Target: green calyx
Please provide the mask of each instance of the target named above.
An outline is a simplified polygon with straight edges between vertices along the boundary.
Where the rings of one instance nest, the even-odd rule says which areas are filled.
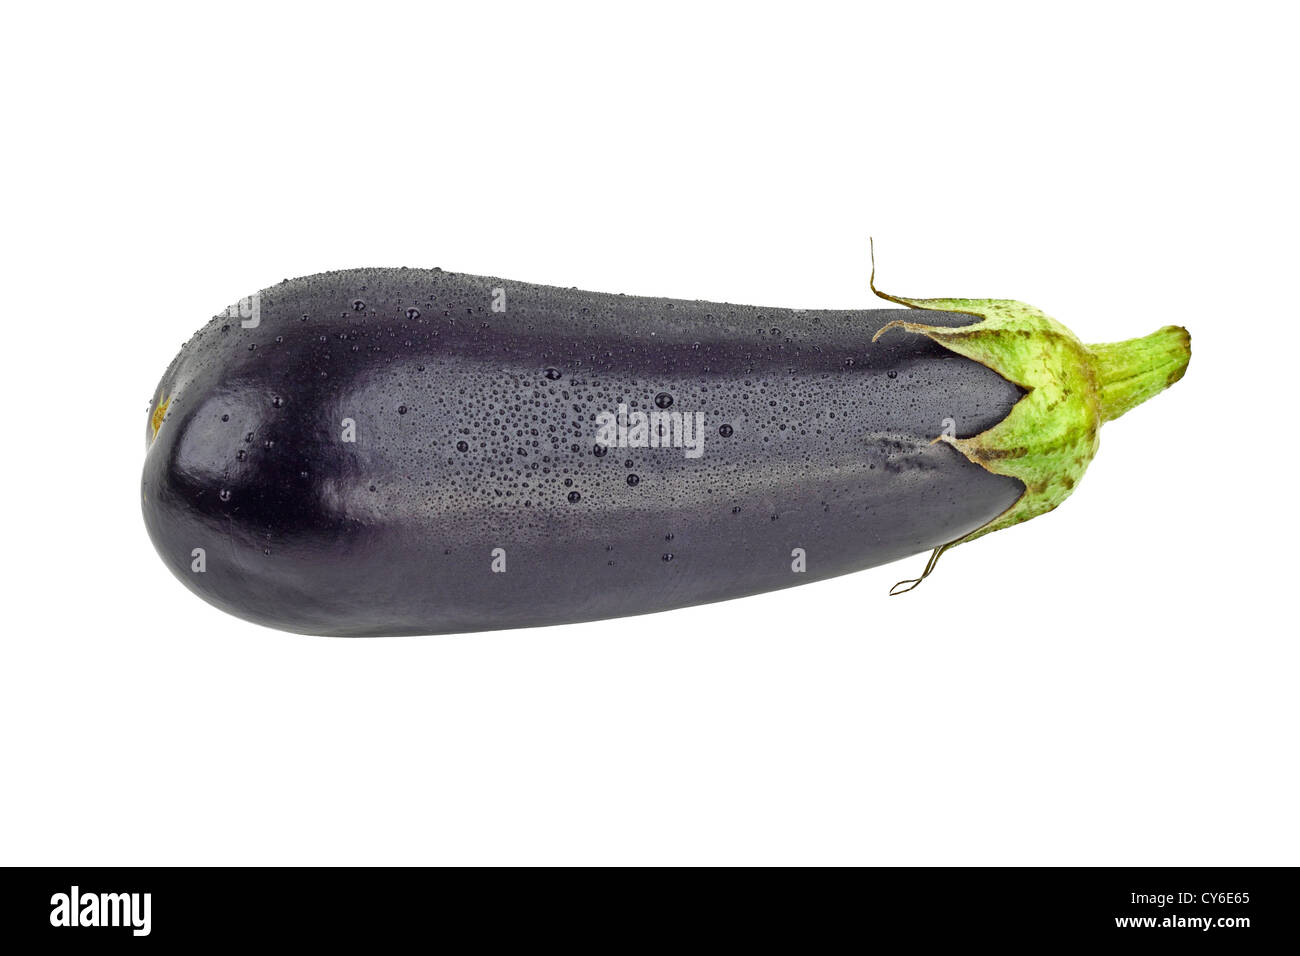
[[[1070,330],[1035,307],[1012,300],[974,299],[910,299],[877,291],[872,278],[871,290],[884,299],[918,310],[965,313],[976,318],[970,325],[951,328],[898,320],[881,327],[872,341],[895,329],[925,336],[947,349],[992,369],[1026,391],[1005,419],[980,434],[965,439],[946,434],[937,437],[989,471],[1019,479],[1026,489],[1009,509],[973,531],[934,550],[921,578],[899,583],[890,593],[909,591],[931,572],[940,555],[950,547],[1029,520],[1056,508],[1073,492],[1096,452],[1100,427],[1181,379],[1190,358],[1190,337],[1185,329],[1169,325],[1143,338],[1102,345],[1086,346]]]

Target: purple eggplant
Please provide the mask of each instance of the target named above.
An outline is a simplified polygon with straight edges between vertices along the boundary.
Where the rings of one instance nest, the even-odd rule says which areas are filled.
[[[719,601],[840,575],[960,542],[1055,507],[1083,474],[1101,422],[1135,403],[1135,375],[1151,393],[1180,376],[1189,355],[1185,330],[1167,328],[1144,340],[1089,349],[1051,320],[983,300],[896,300],[910,308],[878,310],[793,310],[587,292],[434,270],[373,268],[333,272],[284,282],[225,310],[189,340],[163,376],[149,408],[141,502],[148,531],[166,566],[201,598],[241,618],[291,632],[343,636],[447,633],[588,621]],[[1045,361],[1070,394],[1046,409],[1050,387],[1034,376]]]

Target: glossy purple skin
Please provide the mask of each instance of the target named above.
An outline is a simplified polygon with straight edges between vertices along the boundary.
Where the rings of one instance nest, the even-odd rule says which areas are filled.
[[[958,436],[977,434],[1003,418],[1023,392],[992,371],[916,336],[893,332],[872,344],[872,333],[905,310],[805,311],[594,293],[433,270],[360,268],[288,281],[260,293],[257,321],[219,315],[185,345],[154,393],[170,402],[155,440],[151,424],[141,492],[147,529],[166,565],[193,591],[231,614],[290,632],[345,636],[449,633],[596,620],[728,599],[849,573],[930,549],[975,529],[1008,508],[1024,490],[1018,481],[987,472],[935,438],[949,419]],[[703,452],[692,459],[683,447],[596,449],[597,413],[656,409],[670,395],[669,411],[704,413]],[[927,323],[968,325],[970,316],[927,312]],[[193,571],[194,549],[204,549],[205,571]],[[355,441],[344,441],[345,418],[354,421]],[[807,570],[794,571],[801,548]]]

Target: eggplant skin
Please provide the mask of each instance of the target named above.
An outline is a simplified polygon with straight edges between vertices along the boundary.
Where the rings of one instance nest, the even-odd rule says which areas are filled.
[[[1013,505],[1025,489],[1020,480],[991,473],[936,438],[946,427],[960,437],[978,434],[1003,419],[1024,392],[991,370],[919,336],[871,336],[907,310],[792,310],[586,292],[437,270],[374,268],[289,279],[215,318],[184,346],[153,393],[141,501],[147,530],[166,565],[192,590],[217,607],[253,622],[293,632],[340,636],[435,634],[590,621],[735,598],[860,570],[942,545],[985,524]],[[703,421],[703,447],[598,447],[599,426],[622,405],[632,413],[666,411]],[[928,313],[932,325],[969,325],[970,315]]]

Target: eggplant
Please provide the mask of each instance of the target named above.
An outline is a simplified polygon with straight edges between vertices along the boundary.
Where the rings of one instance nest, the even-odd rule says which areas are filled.
[[[201,598],[243,619],[292,632],[340,636],[434,634],[590,621],[724,600],[841,575],[932,549],[930,568],[943,549],[1051,510],[1072,491],[1095,451],[1099,425],[1181,377],[1191,352],[1186,330],[1170,327],[1133,341],[1091,348],[1034,308],[1006,300],[908,299],[880,294],[906,309],[795,310],[587,292],[430,269],[374,268],[333,272],[282,282],[219,313],[183,347],[156,388],[148,413],[141,503],[148,533],[167,567]]]

